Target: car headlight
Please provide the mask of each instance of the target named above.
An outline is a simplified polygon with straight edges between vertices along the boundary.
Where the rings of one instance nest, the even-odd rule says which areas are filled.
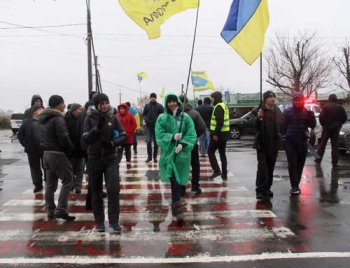
[[[340,131],[339,134],[340,135],[345,135],[345,132],[344,131]]]

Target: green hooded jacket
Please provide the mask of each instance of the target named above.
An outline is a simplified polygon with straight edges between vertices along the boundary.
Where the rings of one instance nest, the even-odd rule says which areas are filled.
[[[173,140],[174,135],[179,132],[180,123],[182,118],[182,107],[179,98],[173,93],[168,93],[165,98],[164,105],[165,109],[164,113],[159,116],[156,122],[155,131],[156,141],[161,149],[161,155],[159,163],[159,169],[161,180],[164,182],[169,182],[174,172],[177,182],[181,185],[187,185],[189,177],[191,158],[191,152],[197,139],[196,133],[192,119],[185,113],[183,115],[183,120],[181,132],[182,132],[182,139],[178,142]],[[178,109],[176,115],[168,108],[167,103],[168,97],[171,95],[177,97]],[[175,149],[178,143],[183,144],[183,149],[175,156]]]

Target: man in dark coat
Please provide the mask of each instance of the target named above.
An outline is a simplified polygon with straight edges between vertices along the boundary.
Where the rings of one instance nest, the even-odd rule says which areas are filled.
[[[270,190],[273,182],[273,173],[278,153],[282,140],[283,129],[282,120],[282,114],[278,107],[275,104],[275,94],[271,91],[266,91],[263,96],[263,102],[258,111],[258,115],[256,119],[256,131],[257,131],[253,147],[257,150],[257,160],[258,162],[256,180],[256,195],[257,199],[265,199],[273,197],[273,192]]]
[[[202,192],[199,181],[200,181],[200,168],[199,153],[198,146],[197,142],[196,142],[191,152],[191,156],[192,176],[191,182],[192,186],[191,191],[197,193],[195,194],[199,194]],[[188,102],[188,98],[182,95],[179,97],[184,106],[184,110],[191,118],[194,124],[197,136],[197,139],[205,132],[206,126],[202,118],[198,112],[192,108],[192,107]],[[183,186],[182,190],[182,194],[184,194],[187,186]]]
[[[44,166],[46,174],[46,185],[45,198],[47,210],[47,214],[49,219],[56,217],[56,219],[63,219],[67,221],[73,221],[76,217],[68,215],[67,211],[69,195],[73,181],[72,166],[69,161],[67,156],[71,156],[74,152],[74,148],[69,136],[63,113],[65,106],[63,98],[58,95],[52,95],[49,100],[49,108],[44,109],[39,116],[39,121],[42,125],[41,142],[41,146],[44,151]],[[62,182],[62,186],[56,207],[54,199],[54,195],[57,189],[58,182],[59,178]]]
[[[318,147],[317,153],[320,155],[321,159],[316,159],[315,162],[320,164],[325,151],[326,146],[329,138],[331,141],[332,151],[331,149],[332,163],[333,167],[336,167],[338,163],[339,153],[339,132],[342,126],[347,120],[347,115],[345,109],[341,105],[337,103],[337,98],[335,94],[329,94],[329,103],[324,106],[321,112],[319,117],[319,121],[322,127],[323,127],[322,131],[321,140]]]
[[[65,120],[68,128],[69,136],[73,144],[74,148],[74,154],[69,159],[72,165],[73,169],[73,182],[72,189],[75,189],[75,194],[80,194],[81,192],[83,176],[84,168],[84,153],[80,145],[80,136],[77,130],[77,120],[79,115],[82,111],[82,106],[77,103],[71,103],[70,107],[65,116]]]
[[[306,158],[308,147],[308,128],[314,129],[316,125],[316,120],[313,112],[307,110],[304,106],[304,97],[300,92],[293,95],[293,106],[286,109],[283,114],[284,120],[285,148],[288,164],[288,168],[291,186],[290,195],[298,195],[302,192],[299,187]]]
[[[204,98],[204,104],[200,106],[198,106],[195,110],[200,114],[206,125],[206,129],[205,133],[202,134],[199,139],[200,145],[201,156],[204,157],[206,156],[208,147],[209,147],[210,135],[210,122],[213,110],[213,106],[210,105],[211,101],[209,97],[205,97],[207,98]]]
[[[32,97],[31,102],[31,107],[34,105],[37,105],[42,107],[42,109],[44,109],[43,102],[43,101],[40,95],[36,94],[35,93]],[[30,108],[29,108],[25,110],[24,115],[24,119],[26,119],[32,117],[31,108]]]
[[[156,163],[158,162],[157,158],[158,152],[158,146],[156,142],[155,133],[155,124],[157,120],[158,116],[164,112],[164,110],[163,106],[156,101],[157,97],[156,93],[151,93],[150,95],[150,99],[149,103],[145,106],[143,113],[143,117],[146,123],[146,132],[147,146],[147,150],[148,158],[146,159],[146,163],[149,163],[152,159],[152,139],[154,144],[153,157],[153,161]]]
[[[30,168],[31,175],[34,186],[34,193],[42,191],[43,187],[43,174],[42,169],[43,151],[40,145],[40,131],[41,127],[38,119],[38,115],[42,110],[42,105],[33,105],[29,113],[31,116],[24,120],[18,132],[18,139],[22,146],[24,147],[27,154]]]
[[[210,123],[210,141],[208,150],[208,154],[211,167],[214,171],[210,178],[214,178],[221,175],[223,180],[227,180],[227,174],[228,172],[227,167],[226,148],[226,144],[230,137],[229,112],[227,106],[223,103],[222,98],[222,92],[216,91],[211,94],[211,98],[214,107]],[[216,150],[219,150],[220,157],[222,169],[220,170],[215,154]]]

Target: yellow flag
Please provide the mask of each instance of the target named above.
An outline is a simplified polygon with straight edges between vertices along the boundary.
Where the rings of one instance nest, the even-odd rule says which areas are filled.
[[[168,18],[178,13],[191,8],[197,8],[199,5],[199,0],[118,0],[125,13],[137,24],[147,32],[149,39],[159,38],[161,34],[160,27]]]
[[[165,86],[163,85],[162,91],[160,95],[161,98],[163,99],[165,95]]]
[[[206,72],[207,71],[193,71],[192,69],[191,73],[191,77],[192,81],[193,91],[213,90],[215,90],[215,89],[212,82],[208,79]]]
[[[137,76],[139,83],[143,80],[143,79],[148,77],[147,73],[143,72],[141,72],[137,74]]]

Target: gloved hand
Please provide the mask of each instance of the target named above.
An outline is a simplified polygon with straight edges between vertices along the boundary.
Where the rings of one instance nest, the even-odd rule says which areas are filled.
[[[177,154],[183,149],[183,145],[182,144],[178,144],[176,148],[175,149],[175,153]]]
[[[182,137],[182,133],[176,133],[173,138],[176,142],[177,141],[181,140]]]
[[[103,143],[104,147],[108,148],[112,148],[115,147],[115,143],[111,140],[110,141],[104,140],[103,139]]]

